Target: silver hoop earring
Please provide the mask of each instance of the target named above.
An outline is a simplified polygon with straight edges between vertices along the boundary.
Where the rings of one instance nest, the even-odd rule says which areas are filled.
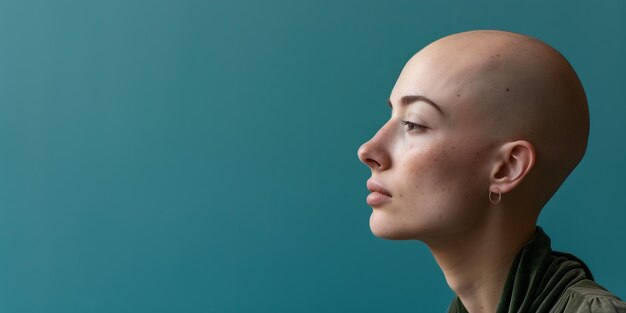
[[[489,200],[492,204],[496,204],[500,203],[501,199],[501,194],[498,188],[499,187],[491,187],[489,191]],[[495,193],[497,194],[497,198],[496,196],[495,200],[493,194]]]

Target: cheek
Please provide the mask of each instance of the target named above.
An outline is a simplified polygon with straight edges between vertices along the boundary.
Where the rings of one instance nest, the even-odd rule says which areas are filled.
[[[415,150],[408,153],[400,169],[405,175],[406,180],[403,184],[404,188],[402,194],[404,204],[410,208],[412,213],[418,213],[422,218],[435,219],[446,219],[461,218],[471,211],[471,207],[475,205],[477,198],[479,184],[477,184],[478,164],[475,153],[470,152],[468,148],[461,145],[446,142],[429,149]]]
[[[406,187],[410,190],[421,195],[428,195],[434,193],[446,192],[453,179],[458,173],[458,169],[452,156],[456,148],[453,146],[440,145],[429,149],[417,149],[407,152],[406,156],[401,166],[400,171],[406,174]]]

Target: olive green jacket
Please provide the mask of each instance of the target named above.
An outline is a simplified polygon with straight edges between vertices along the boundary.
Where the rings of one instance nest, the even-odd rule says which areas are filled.
[[[496,313],[626,313],[626,303],[593,281],[593,276],[585,264],[579,259],[569,254],[558,252],[551,250],[550,239],[538,226],[536,233],[518,254],[511,267],[500,300]],[[459,298],[455,296],[447,313],[468,313]]]

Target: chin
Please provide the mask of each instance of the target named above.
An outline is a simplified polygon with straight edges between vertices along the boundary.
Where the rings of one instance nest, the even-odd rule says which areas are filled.
[[[415,239],[414,233],[405,229],[401,229],[392,221],[387,220],[383,217],[379,216],[375,213],[373,213],[370,218],[370,227],[371,231],[376,237],[384,239],[393,240],[406,240]]]

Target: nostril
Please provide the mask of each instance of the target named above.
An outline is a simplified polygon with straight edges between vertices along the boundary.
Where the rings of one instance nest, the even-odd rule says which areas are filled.
[[[380,168],[381,166],[381,164],[375,160],[370,158],[366,158],[365,161],[366,164],[371,168]]]

